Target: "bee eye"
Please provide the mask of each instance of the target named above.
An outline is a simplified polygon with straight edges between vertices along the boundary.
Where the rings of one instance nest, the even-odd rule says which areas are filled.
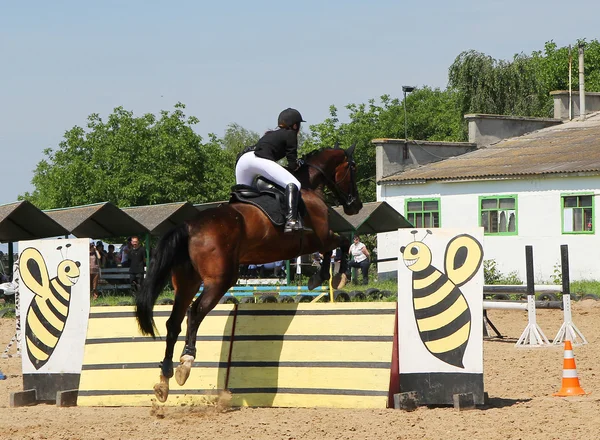
[[[418,248],[414,247],[413,247],[410,252],[411,252],[412,255],[414,255],[418,254],[419,250],[418,252]]]
[[[65,270],[66,273],[70,272],[71,269],[70,266],[66,266],[64,270]]]

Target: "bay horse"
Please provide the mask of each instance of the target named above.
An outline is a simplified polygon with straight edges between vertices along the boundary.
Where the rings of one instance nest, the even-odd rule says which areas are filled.
[[[223,295],[237,282],[240,264],[258,264],[290,259],[319,251],[324,258],[321,270],[310,279],[308,287],[313,289],[329,279],[329,262],[334,249],[341,247],[342,257],[339,273],[331,280],[334,288],[344,287],[349,240],[331,232],[328,222],[328,208],[324,200],[324,188],[328,188],[343,206],[346,215],[358,214],[362,206],[357,187],[354,145],[345,150],[337,147],[315,150],[304,157],[302,164],[294,174],[302,186],[301,195],[307,211],[302,220],[307,229],[284,234],[283,227],[275,227],[261,209],[249,204],[229,203],[202,212],[192,220],[176,227],[161,237],[149,266],[148,273],[136,298],[136,317],[142,333],[156,338],[153,316],[154,303],[170,278],[175,291],[173,308],[166,325],[167,332],[165,356],[160,365],[160,382],[154,386],[155,395],[160,402],[165,402],[169,392],[169,380],[173,375],[173,353],[184,316],[188,315],[185,345],[175,376],[179,385],[183,385],[189,376],[192,364],[196,356],[196,339],[199,326],[204,318],[219,302]],[[192,302],[202,283],[204,287],[198,298]]]

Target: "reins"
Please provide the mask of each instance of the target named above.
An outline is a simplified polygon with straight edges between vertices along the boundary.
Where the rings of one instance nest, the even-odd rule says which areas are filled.
[[[304,161],[304,165],[311,167],[317,170],[323,177],[329,185],[334,191],[339,203],[340,199],[344,205],[349,206],[355,201],[355,195],[350,193],[345,193],[335,181],[330,178],[320,166]],[[352,157],[349,157],[345,152],[348,163],[348,167],[341,181],[345,180],[349,172],[350,174],[350,182],[351,192],[355,187],[355,178],[353,166],[354,164]]]

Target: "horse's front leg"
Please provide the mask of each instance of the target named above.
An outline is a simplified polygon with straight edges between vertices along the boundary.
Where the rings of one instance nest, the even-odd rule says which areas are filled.
[[[340,249],[341,253],[340,260],[340,265],[338,273],[333,276],[332,281],[332,287],[336,289],[340,289],[344,287],[347,282],[347,278],[346,274],[348,267],[348,254],[350,245],[350,241],[346,238],[337,235],[338,242]]]
[[[323,253],[323,258],[320,270],[316,273],[311,276],[308,283],[308,289],[311,290],[321,285],[330,278],[330,270],[332,251],[330,250]]]

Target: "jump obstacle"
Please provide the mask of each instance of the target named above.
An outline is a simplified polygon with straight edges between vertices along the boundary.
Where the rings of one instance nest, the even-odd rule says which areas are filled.
[[[587,340],[574,324],[572,320],[570,284],[568,257],[568,245],[561,245],[562,286],[543,286],[546,291],[552,290],[556,292],[563,291],[562,304],[553,301],[552,308],[563,308],[563,323],[557,334],[551,343],[537,323],[536,314],[536,306],[541,303],[535,301],[535,293],[533,263],[533,246],[525,246],[526,258],[526,285],[527,301],[523,303],[506,301],[484,301],[484,310],[494,309],[515,310],[528,310],[528,322],[526,327],[515,345],[519,347],[542,347],[556,345],[562,345],[567,338],[574,345],[587,344]],[[502,336],[484,312],[484,335],[489,337],[488,325],[494,329],[498,337]],[[518,286],[504,286],[504,292],[514,293],[521,290]]]
[[[315,304],[258,304],[218,305],[203,321],[198,334],[198,358],[184,387],[179,387],[173,379],[167,405],[204,403],[224,388],[233,393],[232,406],[323,407],[356,408],[384,408],[389,405],[394,377],[394,339],[396,311],[396,303]],[[157,359],[164,349],[164,341],[139,336],[132,307],[95,307],[91,310],[77,405],[84,406],[149,406],[154,396],[151,386],[157,381],[159,372]],[[154,311],[157,328],[163,329],[171,307],[157,306]],[[175,353],[180,353],[184,343],[181,336],[176,344]]]

